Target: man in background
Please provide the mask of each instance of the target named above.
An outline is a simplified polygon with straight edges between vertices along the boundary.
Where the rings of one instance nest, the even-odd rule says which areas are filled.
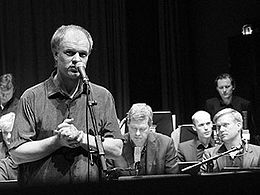
[[[10,134],[12,130],[12,128],[8,128],[13,125],[9,122],[13,122],[17,108],[18,103],[19,99],[15,96],[15,79],[13,75],[9,73],[0,76],[0,117],[3,119],[0,119],[1,122],[0,127],[0,159],[4,158],[8,156],[8,153],[7,142],[5,142],[4,138],[8,136],[10,139]],[[4,116],[4,115],[8,115],[9,116]],[[8,143],[11,140],[9,139]],[[13,114],[8,114],[11,113]],[[7,135],[2,135],[5,134]]]
[[[1,116],[10,112],[15,112],[16,110],[19,99],[15,96],[15,79],[13,75],[9,73],[8,74],[4,74],[0,76],[0,116]]]
[[[251,142],[256,144],[260,144],[258,139],[259,136],[255,124],[252,111],[251,102],[241,97],[237,96],[233,94],[236,87],[235,81],[230,74],[224,73],[216,77],[215,82],[216,89],[218,93],[218,97],[211,98],[207,100],[206,101],[205,106],[205,110],[210,113],[212,118],[213,118],[216,113],[221,110],[225,108],[232,108],[236,110],[241,113],[244,119],[243,129],[244,128],[249,129],[251,136]]]
[[[10,156],[8,152],[8,148],[10,144],[11,140],[11,133],[12,131],[18,104],[19,100],[20,99],[15,96],[15,80],[14,76],[10,73],[8,73],[0,76],[0,132],[0,181],[12,180],[16,180],[17,178],[18,169],[18,165],[16,165]]]

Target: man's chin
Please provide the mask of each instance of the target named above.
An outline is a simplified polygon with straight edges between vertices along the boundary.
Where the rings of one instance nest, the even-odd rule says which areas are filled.
[[[141,147],[145,144],[143,142],[139,141],[134,141],[135,146],[137,147]]]

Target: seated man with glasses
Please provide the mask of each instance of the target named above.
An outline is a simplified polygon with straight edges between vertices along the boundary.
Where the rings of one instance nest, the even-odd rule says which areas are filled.
[[[202,164],[200,168],[201,172],[219,172],[224,170],[222,169],[239,168],[246,169],[254,167],[260,167],[260,146],[249,144],[243,141],[242,138],[241,133],[243,125],[243,119],[241,114],[237,111],[231,108],[225,108],[216,114],[213,119],[217,127],[219,136],[223,143],[222,144],[205,150],[203,156],[203,160],[206,160],[212,157],[221,156],[211,162],[213,163]],[[224,153],[226,155],[220,155]]]
[[[127,124],[129,132],[124,135],[125,140],[124,143],[122,154],[120,157],[114,160],[110,163],[114,169],[120,169],[120,175],[153,175],[162,174],[177,173],[177,168],[176,164],[177,160],[176,152],[173,141],[170,137],[159,133],[153,132],[151,129],[153,122],[153,114],[152,110],[150,106],[144,103],[136,103],[138,104],[133,104],[127,115]]]

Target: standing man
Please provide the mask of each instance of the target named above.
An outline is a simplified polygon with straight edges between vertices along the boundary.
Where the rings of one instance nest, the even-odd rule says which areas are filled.
[[[10,152],[13,159],[19,165],[18,182],[24,185],[29,184],[38,184],[53,183],[57,184],[68,183],[82,183],[90,181],[98,181],[102,176],[100,161],[96,152],[97,148],[93,132],[94,126],[90,116],[86,90],[87,86],[83,84],[78,68],[86,68],[87,62],[92,49],[93,43],[92,39],[88,31],[79,26],[73,25],[63,26],[56,30],[51,40],[51,47],[55,63],[55,70],[47,80],[26,90],[22,96],[19,105],[13,131]],[[93,106],[94,115],[96,120],[98,133],[103,137],[102,141],[106,158],[114,158],[120,156],[123,144],[121,138],[113,97],[109,91],[102,87],[89,82],[89,95],[93,97],[97,104]]]
[[[205,164],[201,166],[201,171],[204,172],[208,171],[209,172],[219,172],[225,167],[237,167],[241,168],[260,167],[260,146],[249,144],[242,141],[241,134],[243,123],[242,115],[237,111],[231,108],[225,108],[217,113],[212,120],[216,123],[219,133],[220,137],[224,144],[210,148],[206,150],[203,156],[203,160],[205,160],[215,156],[232,149],[238,149],[226,155],[220,157],[212,162],[208,166]]]
[[[219,96],[206,100],[205,106],[205,110],[210,113],[212,118],[219,111],[225,108],[232,108],[236,110],[242,114],[246,120],[247,121],[244,120],[244,128],[248,128],[250,130],[251,138],[251,142],[254,143],[258,143],[260,140],[258,140],[257,135],[259,134],[257,131],[253,117],[251,102],[241,97],[233,95],[233,93],[236,87],[235,82],[235,81],[230,74],[225,73],[218,75],[215,81],[215,85],[218,92]]]
[[[123,149],[122,156],[116,159],[112,162],[113,166],[122,170],[121,175],[151,175],[162,174],[177,173],[178,170],[176,166],[177,159],[176,152],[173,142],[171,138],[165,135],[151,131],[151,127],[153,123],[153,114],[152,110],[150,106],[144,103],[137,103],[132,105],[127,115],[127,124],[129,132],[124,135],[125,139]],[[129,168],[137,171],[123,171],[125,170],[129,170]]]
[[[4,115],[10,112],[14,112],[15,113],[18,103],[19,99],[15,96],[15,79],[13,75],[9,73],[8,73],[0,76],[0,116]]]
[[[178,147],[178,160],[182,162],[191,161],[202,161],[202,156],[204,152],[205,149],[214,146],[214,141],[212,138],[212,129],[213,125],[211,119],[211,117],[209,113],[201,110],[193,114],[192,119],[193,125],[193,130],[197,132],[197,137],[191,140],[180,143]]]

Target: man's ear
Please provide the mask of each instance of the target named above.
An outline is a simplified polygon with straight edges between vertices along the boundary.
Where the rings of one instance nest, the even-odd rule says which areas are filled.
[[[243,123],[241,122],[237,122],[237,124],[239,131],[242,131],[243,125]]]
[[[195,132],[196,130],[195,125],[193,123],[192,128]]]
[[[53,56],[55,60],[56,62],[58,58],[58,52],[56,50],[53,54]]]

